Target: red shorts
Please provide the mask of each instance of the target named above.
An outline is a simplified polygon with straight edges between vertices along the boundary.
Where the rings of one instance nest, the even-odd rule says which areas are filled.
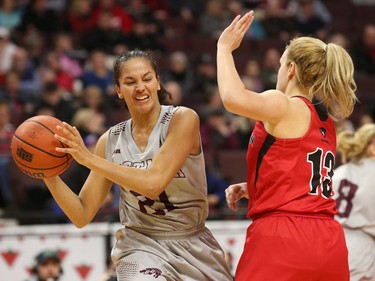
[[[283,281],[349,281],[348,253],[342,226],[332,218],[325,217],[299,216],[280,214],[260,218],[254,221],[248,228],[244,250],[239,262],[236,270],[235,281],[268,281],[272,280]]]

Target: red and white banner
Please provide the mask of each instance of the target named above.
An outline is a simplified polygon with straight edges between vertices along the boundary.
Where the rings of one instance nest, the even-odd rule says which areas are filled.
[[[114,243],[114,234],[117,229],[123,227],[119,224],[99,223],[93,223],[81,229],[77,229],[74,225],[66,224],[50,225],[28,226],[8,226],[0,227],[0,280],[23,281],[31,274],[31,270],[34,265],[36,255],[41,251],[49,249],[58,251],[61,259],[64,272],[60,281],[98,281],[106,269],[106,261],[110,252],[108,248],[108,236],[112,244]],[[246,231],[249,221],[208,221],[206,225],[212,232],[222,247],[228,255],[230,264],[233,272],[242,252]]]

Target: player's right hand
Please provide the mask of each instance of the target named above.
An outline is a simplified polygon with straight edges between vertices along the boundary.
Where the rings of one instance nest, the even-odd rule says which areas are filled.
[[[225,191],[227,204],[230,209],[234,211],[238,210],[236,202],[242,198],[248,198],[247,182],[242,182],[244,183],[239,183],[230,185]]]
[[[239,47],[246,33],[254,19],[254,15],[253,11],[251,11],[242,16],[239,15],[235,17],[231,24],[226,28],[224,30],[220,36],[217,43],[217,48],[227,48],[233,51]]]

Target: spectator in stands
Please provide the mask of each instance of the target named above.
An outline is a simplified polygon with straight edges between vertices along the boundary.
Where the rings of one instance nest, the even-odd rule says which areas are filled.
[[[166,104],[175,105],[175,106],[182,105],[183,101],[183,97],[182,90],[180,84],[175,81],[171,80],[167,81],[169,82],[164,83],[164,87],[170,94],[171,95],[166,98]]]
[[[353,44],[351,50],[350,50],[356,70],[356,71],[367,74],[375,74],[375,24],[369,23],[363,27],[363,31],[359,40],[359,41]]]
[[[35,263],[32,268],[32,273],[31,277],[24,281],[58,281],[63,274],[63,270],[60,257],[57,251],[49,250],[44,250],[38,254],[35,258]]]
[[[90,108],[79,108],[74,114],[72,118],[72,125],[76,127],[80,132],[84,140],[88,135],[100,135],[104,133],[107,128],[105,126],[105,115],[100,112]]]
[[[193,69],[188,56],[185,52],[179,51],[175,51],[170,53],[168,59],[168,65],[166,70],[162,74],[162,79],[164,83],[171,80],[175,81],[180,84],[183,94],[183,98],[188,99],[192,92],[194,84],[194,69]]]
[[[154,14],[155,18],[156,18],[162,21],[166,20],[168,16],[169,18],[170,12],[170,2],[176,2],[180,3],[185,1],[178,1],[160,0],[144,0],[146,1],[142,1],[148,8]],[[185,2],[191,3],[196,1],[187,1]],[[134,1],[138,1],[140,0],[136,0]]]
[[[81,51],[77,50],[74,45],[72,36],[68,33],[57,33],[54,37],[54,41],[53,50],[58,57],[59,62],[61,69],[69,73],[72,79],[77,79],[81,77],[83,72],[83,67],[81,61],[86,58],[86,53]]]
[[[331,23],[332,19],[332,16],[329,10],[323,2],[324,1],[318,0],[312,0],[311,3],[313,11],[313,15],[314,14],[320,18],[323,22],[327,24]],[[294,17],[299,19],[299,21],[306,21],[307,19],[304,14],[302,10],[303,10],[303,6],[302,4],[304,0],[290,0],[288,3],[287,7],[287,11]]]
[[[68,21],[62,11],[54,10],[48,7],[46,0],[35,0],[33,1],[29,1],[27,5],[24,10],[22,17],[22,21],[17,30],[21,32],[21,34],[26,34],[36,29],[38,31],[48,38],[58,32],[68,31],[69,29]]]
[[[298,0],[299,9],[297,13],[293,17],[295,24],[295,28],[298,35],[303,35],[314,36],[319,38],[323,40],[326,40],[329,33],[329,22],[324,21],[324,20],[319,13],[318,10],[314,9],[314,0]]]
[[[127,46],[131,49],[138,49],[150,51],[159,51],[164,52],[165,48],[159,40],[160,35],[158,31],[150,20],[150,19],[145,16],[141,16],[134,19],[134,23],[132,31],[127,37],[126,42]]]
[[[28,96],[28,99],[32,99],[38,94],[40,93],[41,87],[41,79],[40,74],[38,70],[33,63],[33,62],[29,57],[29,55],[26,49],[21,47],[18,47],[13,55],[12,61],[12,65],[11,70],[19,74],[20,82],[20,89],[22,93]]]
[[[11,140],[14,134],[15,128],[10,119],[11,119],[10,109],[9,105],[6,101],[0,100],[0,210],[5,208],[11,203],[12,197],[11,187],[10,180],[10,161],[12,161],[11,156]]]
[[[163,4],[160,6],[157,5],[157,2],[164,2],[162,1],[156,1],[130,0],[126,6],[127,12],[131,15],[134,20],[142,19],[147,22],[147,26],[148,32],[154,36],[164,36],[166,31],[166,27],[164,23],[168,16],[166,9],[165,11],[166,5],[163,9]],[[154,2],[152,3],[146,3],[148,2]]]
[[[113,72],[108,63],[107,62],[109,58],[107,54],[100,50],[94,50],[89,53],[88,60],[86,60],[85,67],[81,80],[82,80],[83,88],[94,85],[100,88],[104,98],[106,102],[113,102],[113,98],[116,94],[115,89],[115,85],[113,79]]]
[[[67,15],[70,26],[71,31],[78,34],[78,36],[82,35],[83,33],[87,32],[92,29],[95,25],[94,21],[91,16],[92,9],[92,5],[90,0],[72,0],[68,9],[68,13]]]
[[[120,4],[115,0],[98,0],[96,4],[93,9],[91,16],[92,21],[93,20],[95,24],[98,24],[100,20],[101,14],[104,13],[108,14],[110,21],[110,30],[120,31],[125,34],[129,34],[133,28],[133,19],[126,10],[125,7]]]
[[[286,9],[286,4],[285,0],[267,0],[260,6],[264,11],[263,16],[261,19],[261,23],[263,27],[266,34],[267,38],[271,38],[285,40],[289,39],[294,32],[295,28],[294,27],[293,20],[291,16]]]
[[[177,1],[168,1],[168,9],[171,17],[177,18],[181,18],[185,23],[195,22],[194,21],[199,18],[204,10],[204,2],[206,1],[198,0],[181,0]]]
[[[203,36],[208,36],[214,38],[218,38],[223,29],[227,26],[231,19],[230,14],[226,12],[224,1],[222,0],[208,0],[206,4],[205,3],[205,8],[200,16],[199,21],[199,30]]]
[[[258,60],[254,59],[249,59],[245,64],[244,72],[241,76],[241,80],[242,80],[247,89],[249,89],[253,91],[260,92],[264,91],[264,83],[261,76],[261,66]]]
[[[113,27],[112,18],[110,12],[102,11],[98,16],[95,22],[95,26],[89,30],[84,33],[81,42],[82,46],[89,52],[98,49],[109,54],[116,54],[120,53],[129,49],[126,42],[127,41],[127,37],[131,31],[131,29],[127,34],[121,29]],[[132,25],[133,28],[133,22]]]
[[[61,64],[60,63],[59,55],[54,51],[50,51],[45,54],[43,64],[40,69],[42,69],[45,71],[49,70],[50,71],[54,73],[56,84],[60,87],[70,92],[73,90],[74,79],[70,73],[67,70],[63,69]]]
[[[217,89],[217,81],[216,64],[214,59],[211,54],[207,53],[203,53],[195,64],[195,71],[194,84],[192,94],[187,97],[186,100],[193,103],[205,103],[208,99],[209,94]]]
[[[42,63],[44,58],[44,56],[47,51],[47,42],[46,38],[42,35],[40,31],[36,30],[32,30],[25,34],[21,34],[17,33],[17,36],[22,38],[19,38],[20,44],[20,46],[24,47],[27,51],[30,59],[35,67],[39,67]]]
[[[257,40],[266,38],[266,33],[260,20],[256,19],[254,19],[254,21],[252,25],[252,29],[247,31],[245,38],[256,39],[258,39]],[[227,4],[227,8],[230,14],[230,17],[233,18],[236,16],[240,14],[244,14],[246,12],[245,9],[245,1],[236,0],[232,0]]]
[[[355,5],[361,5],[370,6],[375,5],[375,2],[372,0],[351,0],[351,2]]]
[[[95,85],[89,85],[83,89],[82,92],[80,103],[81,107],[86,108],[92,109],[97,112],[99,112],[106,113],[107,109],[107,104],[105,100],[104,94],[99,86]]]
[[[17,5],[16,1],[12,0],[2,0],[0,6],[0,25],[9,29],[12,30],[16,29],[21,23],[22,19],[22,9],[20,9]]]
[[[33,107],[34,100],[32,100],[28,94],[22,92],[20,85],[20,78],[18,73],[14,71],[7,71],[5,78],[4,87],[0,91],[0,99],[7,101],[11,114],[11,123],[16,127],[21,124],[28,115],[34,110],[34,105]]]
[[[9,29],[4,27],[0,26],[0,85],[1,87],[4,83],[4,77],[7,72],[11,69],[13,56],[16,51],[17,46],[10,39],[10,33]]]
[[[211,154],[213,161],[214,166],[218,166],[218,151],[224,149],[239,149],[240,146],[238,141],[237,134],[237,129],[232,123],[231,114],[227,114],[222,107],[211,107],[208,106],[201,108],[200,112],[201,122],[201,134],[203,150]]]
[[[68,122],[71,122],[73,116],[76,110],[75,105],[68,99],[70,98],[69,94],[61,88],[59,88],[55,81],[51,81],[46,83],[43,90],[41,94],[36,102],[35,111],[37,111],[41,108],[48,107],[53,108],[56,117],[61,120]]]
[[[342,47],[347,50],[350,50],[351,46],[351,42],[348,37],[344,34],[340,32],[335,32],[331,34],[330,34],[327,41],[331,43],[334,43]]]
[[[281,54],[279,50],[275,48],[271,47],[271,48],[267,49],[264,54],[263,56],[261,69],[260,76],[263,82],[264,86],[264,90],[272,89],[275,88],[277,80],[277,75],[280,64],[279,62],[280,60]]]
[[[209,208],[210,206],[210,216],[213,217],[213,216],[212,212],[216,213],[218,211],[222,208],[226,206],[225,190],[229,185],[229,183],[218,174],[213,171],[209,169],[206,169],[207,189]]]

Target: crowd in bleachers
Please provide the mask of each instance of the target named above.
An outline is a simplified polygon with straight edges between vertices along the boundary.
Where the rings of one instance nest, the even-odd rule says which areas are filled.
[[[177,0],[2,0],[0,6],[0,216],[15,217],[22,223],[59,222],[57,218],[47,214],[61,214],[42,182],[23,175],[15,166],[10,156],[10,141],[15,129],[27,118],[41,114],[51,115],[75,125],[80,131],[87,145],[95,145],[98,136],[114,124],[128,117],[127,111],[118,106],[114,88],[112,64],[114,58],[127,50],[137,48],[152,51],[160,67],[161,81],[174,98],[167,103],[192,107],[198,112],[201,118],[202,143],[206,157],[208,184],[212,209],[211,216],[222,215],[218,211],[224,204],[223,189],[230,183],[238,179],[238,172],[244,173],[244,154],[253,125],[251,120],[229,114],[223,108],[218,93],[216,77],[216,41],[220,33],[236,15],[250,9],[255,11],[255,20],[245,38],[245,42],[234,54],[246,87],[259,92],[275,87],[280,56],[289,40],[298,34],[315,36],[327,42],[334,42],[346,48],[352,56],[354,62],[360,102],[351,118],[337,124],[338,128],[345,127],[356,128],[364,122],[373,122],[375,115],[375,25],[373,18],[375,7],[373,1],[335,0]],[[63,176],[77,193],[87,174],[87,170],[74,163]],[[103,210],[106,219],[111,210],[116,210],[116,203],[110,198]],[[226,151],[233,151],[232,158],[227,158]],[[228,166],[237,173],[227,172]],[[232,160],[231,166],[224,164]],[[116,199],[116,188],[112,194]]]

